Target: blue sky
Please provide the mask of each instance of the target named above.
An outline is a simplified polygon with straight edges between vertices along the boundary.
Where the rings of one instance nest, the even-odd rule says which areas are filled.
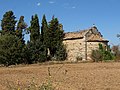
[[[120,41],[116,36],[119,32],[120,34],[120,0],[0,0],[0,19],[2,19],[3,15],[6,11],[12,10],[17,18],[18,20],[20,16],[23,15],[25,16],[25,21],[28,25],[30,24],[31,16],[35,14],[38,14],[40,20],[40,24],[41,24],[41,20],[44,13],[46,16],[48,21],[50,21],[52,16],[55,15],[59,20],[64,26],[64,28],[65,32],[69,32],[81,30],[90,28],[94,24],[98,27],[99,31],[103,34],[104,38],[108,39],[111,42],[108,44],[119,44],[120,42]],[[28,38],[27,36],[26,39]]]

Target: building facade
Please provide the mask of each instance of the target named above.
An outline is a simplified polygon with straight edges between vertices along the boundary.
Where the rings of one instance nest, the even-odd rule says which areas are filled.
[[[78,58],[84,61],[85,60],[91,60],[91,56],[92,50],[98,49],[99,48],[99,44],[102,44],[104,48],[105,47],[107,50],[108,44],[109,41],[103,38],[103,37],[99,31],[98,31],[97,27],[93,26],[95,27],[90,27],[92,28],[84,30],[77,32],[69,32],[64,34],[64,38],[63,42],[66,47],[67,55],[67,60],[72,62],[73,60],[73,62],[79,60],[76,58]]]

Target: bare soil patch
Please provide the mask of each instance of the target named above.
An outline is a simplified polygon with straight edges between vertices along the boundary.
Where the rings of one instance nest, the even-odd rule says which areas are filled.
[[[69,64],[65,64],[45,65],[32,65],[21,67],[17,67],[9,68],[1,67],[0,70],[0,90],[9,90],[8,87],[8,83],[14,86],[18,84],[18,83],[23,87],[31,82],[32,80],[39,85],[40,85],[45,82],[49,76],[48,69],[49,66],[50,68],[50,73],[53,86],[56,87],[56,90],[120,90],[120,63],[116,63],[114,62],[112,63],[85,63]]]

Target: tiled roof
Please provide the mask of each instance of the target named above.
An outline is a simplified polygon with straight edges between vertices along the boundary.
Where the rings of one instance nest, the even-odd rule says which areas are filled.
[[[88,36],[87,36],[87,41],[105,41],[108,42],[108,40],[106,40],[102,36],[100,32],[99,33],[96,27],[93,27],[89,29],[83,30],[78,32],[69,32],[64,34],[64,40],[71,40],[71,39],[80,39],[80,38],[83,38],[83,37],[88,34]],[[94,34],[91,34],[91,33],[94,33]],[[89,31],[91,31],[91,33]],[[89,35],[90,34],[90,35]]]
[[[68,39],[79,38],[83,38],[85,34],[86,34],[88,30],[81,30],[83,31],[75,32],[69,32],[65,33],[64,38],[64,39]]]
[[[103,41],[108,42],[108,40],[104,39],[104,38],[96,34],[95,36],[94,34],[92,35],[89,37],[88,37],[87,41],[99,41],[97,42]]]

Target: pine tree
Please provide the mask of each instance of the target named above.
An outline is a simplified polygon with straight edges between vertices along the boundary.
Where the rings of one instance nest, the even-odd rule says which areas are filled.
[[[17,21],[14,19],[16,18],[13,12],[11,11],[6,12],[3,16],[3,19],[1,20],[2,34],[7,34],[5,33],[10,34],[14,34],[15,30],[15,25]]]
[[[30,23],[31,23],[31,26],[29,27],[30,33],[30,42],[34,42],[38,39],[40,38],[40,29],[39,20],[37,15],[36,13],[34,17],[33,15]]]

